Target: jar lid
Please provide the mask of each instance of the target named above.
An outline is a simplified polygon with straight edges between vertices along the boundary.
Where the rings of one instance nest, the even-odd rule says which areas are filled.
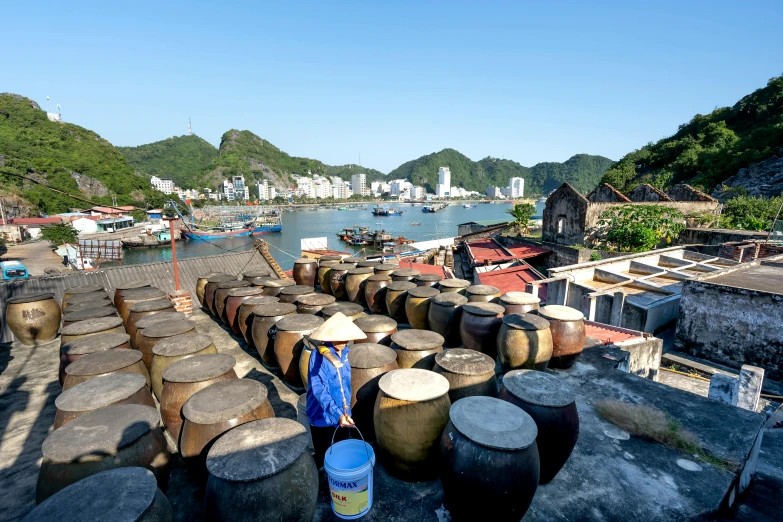
[[[309,293],[301,296],[297,298],[297,303],[308,306],[325,306],[330,304],[335,303],[336,299],[334,296],[328,294],[316,293]]]
[[[347,356],[351,368],[366,369],[380,368],[396,361],[396,352],[387,346],[373,343],[363,343],[359,344],[354,344],[350,349]]]
[[[331,269],[337,271],[347,271],[352,269],[355,268],[355,264],[345,263],[339,263],[337,264],[332,266]]]
[[[391,337],[393,343],[402,349],[409,350],[429,350],[441,347],[445,340],[443,336],[436,332],[426,330],[410,329],[396,331]]]
[[[282,288],[296,285],[294,281],[285,279],[271,279],[264,282],[264,287],[278,288]]]
[[[151,286],[149,282],[141,280],[129,280],[131,281],[120,282],[113,284],[114,290],[126,290],[142,288]]]
[[[536,304],[540,303],[540,298],[530,293],[524,292],[509,292],[500,296],[499,300],[504,303],[510,304],[523,305],[532,304]]]
[[[92,298],[87,300],[78,302],[66,301],[64,306],[67,306],[68,313],[93,308],[111,307],[113,310],[114,308],[113,302],[107,298]],[[81,294],[85,296],[90,294]]]
[[[350,318],[363,312],[364,308],[360,305],[355,303],[341,302],[337,302],[323,307],[321,313],[328,318],[339,312]]]
[[[407,291],[413,288],[416,288],[417,286],[415,283],[407,281],[392,281],[386,288],[393,291]]]
[[[236,276],[228,274],[217,274],[207,279],[207,283],[221,283],[236,280]]]
[[[199,276],[197,279],[200,280],[208,281],[210,278],[222,275],[226,275],[225,274],[218,272],[210,272]]]
[[[503,323],[512,328],[529,331],[545,330],[550,328],[550,323],[546,319],[533,314],[525,313],[523,314],[511,314],[504,316]]]
[[[104,287],[100,285],[80,285],[67,288],[63,292],[74,295],[79,294],[99,292],[105,292]]]
[[[417,298],[432,298],[438,295],[440,291],[433,287],[427,286],[417,286],[409,290],[408,291],[408,295]]]
[[[195,333],[187,333],[165,338],[154,345],[152,350],[153,354],[166,357],[173,357],[193,354],[204,350],[213,345],[212,338],[207,335]]]
[[[314,287],[307,285],[293,285],[285,287],[281,290],[281,294],[288,295],[303,295],[307,294],[314,293]]]
[[[217,284],[216,289],[228,289],[246,287],[250,286],[252,282],[245,280],[230,280],[232,281],[222,282]]]
[[[271,304],[279,302],[279,297],[262,295],[256,295],[258,296],[251,297],[243,301],[240,306],[254,306],[258,305]]]
[[[491,316],[497,316],[499,317],[503,315],[505,311],[504,307],[498,304],[485,302],[472,302],[462,306],[463,311],[474,315],[490,317]]]
[[[201,382],[217,378],[227,373],[234,368],[236,361],[233,356],[225,354],[203,354],[182,359],[173,363],[162,372],[162,377],[164,381],[179,383],[186,383]]]
[[[317,262],[315,259],[305,258],[299,258],[294,261],[294,264],[317,264]]]
[[[243,297],[261,295],[264,289],[257,286],[244,286],[246,287],[235,288],[228,291],[228,297]]]
[[[253,270],[251,271],[243,272],[242,274],[243,278],[251,279],[261,277],[269,277],[272,273],[268,270]]]
[[[319,262],[340,261],[343,257],[339,255],[322,255],[318,260]]]
[[[182,408],[182,413],[186,420],[198,424],[211,424],[229,421],[252,411],[266,401],[268,395],[267,388],[257,381],[249,379],[234,379],[215,383],[197,392],[186,401]]]
[[[464,305],[468,302],[468,298],[461,294],[456,292],[445,292],[437,295],[432,299],[432,303],[444,306],[459,306]]]
[[[263,276],[261,277],[250,278],[248,279],[254,287],[261,287],[265,286],[267,282],[272,281],[278,281],[276,277]]]
[[[102,318],[89,319],[70,324],[62,328],[61,332],[61,336],[86,335],[101,332],[122,326],[123,322],[120,317],[104,317]]]
[[[443,278],[441,275],[428,273],[425,273],[421,274],[416,277],[416,281],[429,282],[436,282],[442,280]]]
[[[367,316],[360,317],[354,320],[354,324],[360,328],[364,333],[379,333],[388,332],[397,328],[398,323],[394,319],[381,315],[365,315]]]
[[[348,271],[348,275],[356,275],[373,274],[375,270],[371,267],[356,267],[358,268],[353,268]]]
[[[471,285],[467,287],[466,291],[471,294],[476,295],[491,295],[500,294],[500,289],[496,287],[488,285]]]
[[[468,281],[463,279],[454,278],[449,279],[443,279],[439,281],[439,286],[449,288],[458,288],[460,289],[469,287],[472,284]]]
[[[393,370],[383,375],[379,382],[379,388],[387,395],[398,400],[414,402],[421,402],[436,399],[448,393],[449,389],[449,381],[440,374],[427,370],[410,368]]]
[[[495,362],[492,358],[485,354],[472,349],[456,348],[451,348],[435,354],[435,363],[448,372],[453,374],[464,375],[481,375],[495,371]]]
[[[54,293],[39,293],[35,294],[31,294],[21,295],[9,298],[6,302],[9,304],[18,304],[34,302],[41,301],[49,299],[54,299]]]
[[[512,370],[503,376],[503,384],[510,393],[520,400],[535,405],[549,407],[565,407],[575,401],[575,395],[571,388],[566,383],[554,376],[544,372],[532,370]]]
[[[316,315],[304,314],[295,314],[284,317],[275,324],[278,331],[308,332],[313,331],[324,323],[324,319]]]
[[[116,348],[107,350],[91,353],[69,364],[64,370],[67,375],[79,376],[98,375],[116,371],[134,364],[142,360],[142,355],[140,351],[128,349],[119,349]]]
[[[373,268],[381,263],[380,262],[379,260],[364,260],[366,261],[361,261],[357,263],[357,267],[369,267]]]
[[[196,332],[195,324],[191,321],[177,321],[171,322],[163,320],[165,322],[157,322],[144,328],[142,332],[142,336],[149,338],[166,338],[190,332]]]
[[[573,321],[579,321],[584,320],[584,316],[582,312],[574,308],[560,305],[549,305],[541,308],[537,311],[538,315],[550,320]]]
[[[343,262],[346,264],[354,264],[354,265],[359,262],[365,260],[365,258],[361,257],[352,256],[350,257],[343,258]]]
[[[407,268],[408,269],[402,268],[404,269],[399,269],[393,272],[392,271],[392,276],[409,277],[414,277],[420,275],[420,271],[419,270]]]
[[[60,354],[71,355],[83,355],[112,349],[125,344],[129,343],[130,337],[127,333],[107,333],[105,334],[97,334],[78,338],[61,345],[60,350]]]
[[[377,273],[384,273],[393,272],[401,268],[400,267],[399,264],[393,263],[381,263],[374,266],[374,271]]]
[[[129,312],[143,312],[160,311],[174,308],[174,303],[166,299],[158,299],[156,300],[144,301],[132,304],[128,308]]]
[[[323,261],[322,259],[319,264],[319,268],[330,268],[337,265],[341,264],[341,261],[337,260],[329,260]]]
[[[180,312],[168,312],[164,313],[159,313],[146,316],[139,320],[135,325],[137,329],[143,329],[162,322],[183,321],[187,319],[187,316]]]
[[[391,277],[385,273],[374,273],[376,274],[370,276],[367,280],[370,281],[386,281],[391,282]]]
[[[254,308],[252,314],[263,317],[271,317],[284,316],[295,313],[297,308],[295,304],[275,302],[276,303],[270,303],[258,305]]]
[[[449,412],[450,419],[455,428],[464,436],[477,444],[490,448],[504,450],[520,450],[528,447],[535,443],[538,432],[537,426],[531,416],[520,408],[506,401],[490,397],[478,396],[472,396],[461,399],[452,405]]]
[[[108,294],[104,291],[98,291],[94,292],[72,295],[63,301],[67,304],[69,308],[74,305],[89,302],[95,301],[99,299],[109,299]]]
[[[101,375],[75,385],[62,392],[55,400],[56,409],[63,411],[76,412],[90,411],[100,409],[126,399],[146,387],[147,383],[145,376],[134,373],[116,373],[118,374]]]
[[[109,307],[99,307],[97,308],[91,308],[65,313],[63,316],[63,321],[70,323],[86,320],[112,316],[116,315],[116,310]]]

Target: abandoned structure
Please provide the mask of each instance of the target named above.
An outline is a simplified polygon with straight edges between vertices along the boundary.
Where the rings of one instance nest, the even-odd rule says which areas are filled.
[[[647,184],[639,185],[626,195],[606,183],[602,185],[585,197],[567,182],[547,197],[543,216],[542,241],[568,245],[579,245],[592,244],[597,235],[601,215],[613,207],[630,204],[656,204],[678,209],[686,216],[698,215],[706,213],[716,213],[719,207],[719,202],[711,197],[685,184],[673,186],[665,193]]]

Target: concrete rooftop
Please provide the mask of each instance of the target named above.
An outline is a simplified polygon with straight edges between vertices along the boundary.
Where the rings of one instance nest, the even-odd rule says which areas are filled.
[[[725,274],[713,277],[705,278],[705,281],[717,284],[778,294],[783,294],[783,267],[772,265],[763,265],[753,266],[746,269],[735,270]]]

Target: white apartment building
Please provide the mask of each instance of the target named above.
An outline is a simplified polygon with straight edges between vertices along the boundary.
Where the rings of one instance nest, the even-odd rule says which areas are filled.
[[[486,191],[486,195],[491,198],[497,198],[501,197],[501,190],[499,187],[495,186],[487,186]]]
[[[439,197],[448,197],[452,195],[451,184],[451,173],[449,167],[440,167],[438,174],[438,183],[436,187],[436,195]]]
[[[175,188],[174,183],[172,179],[164,178],[160,178],[156,176],[152,176],[150,182],[153,187],[157,190],[165,194],[169,195],[173,193]]]
[[[264,179],[265,180],[257,182],[258,198],[261,201],[268,201],[274,199],[275,195],[275,188],[269,185],[268,180]]]
[[[369,195],[369,191],[366,185],[366,173],[360,173],[352,175],[351,180],[351,188],[354,194],[358,194],[364,196]]]
[[[424,200],[425,196],[425,191],[424,187],[420,186],[415,186],[413,190],[412,197],[412,199],[417,200]]]
[[[390,182],[390,193],[392,197],[400,197],[403,192],[410,192],[413,186],[408,180],[404,179],[398,179]]]
[[[514,177],[509,180],[508,193],[507,195],[512,198],[515,199],[524,197],[524,178]]]
[[[240,199],[249,200],[249,187],[246,186],[244,176],[232,176],[232,182],[234,189],[234,198]]]
[[[220,191],[226,200],[231,201],[235,200],[236,196],[235,190],[234,186],[232,182],[228,180],[223,180]]]
[[[309,197],[321,199],[326,198],[333,197],[332,185],[330,181],[325,178],[319,177],[314,180],[311,186],[311,193]]]

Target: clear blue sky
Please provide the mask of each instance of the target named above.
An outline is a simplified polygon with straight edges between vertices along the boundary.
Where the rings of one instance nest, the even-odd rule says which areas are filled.
[[[315,158],[331,164],[357,163],[387,172],[406,161],[451,146],[476,160],[489,155],[512,159],[529,166],[541,161],[563,161],[577,153],[601,154],[613,158],[672,133],[695,114],[732,104],[783,71],[783,1],[570,2],[425,2],[326,2],[312,2],[108,2],[5,2],[0,27],[0,90],[24,94],[45,106],[47,94],[63,107],[63,119],[93,129],[116,145],[138,145],[186,133],[189,116],[195,133],[218,146],[222,133],[231,128],[250,130],[292,154]]]

